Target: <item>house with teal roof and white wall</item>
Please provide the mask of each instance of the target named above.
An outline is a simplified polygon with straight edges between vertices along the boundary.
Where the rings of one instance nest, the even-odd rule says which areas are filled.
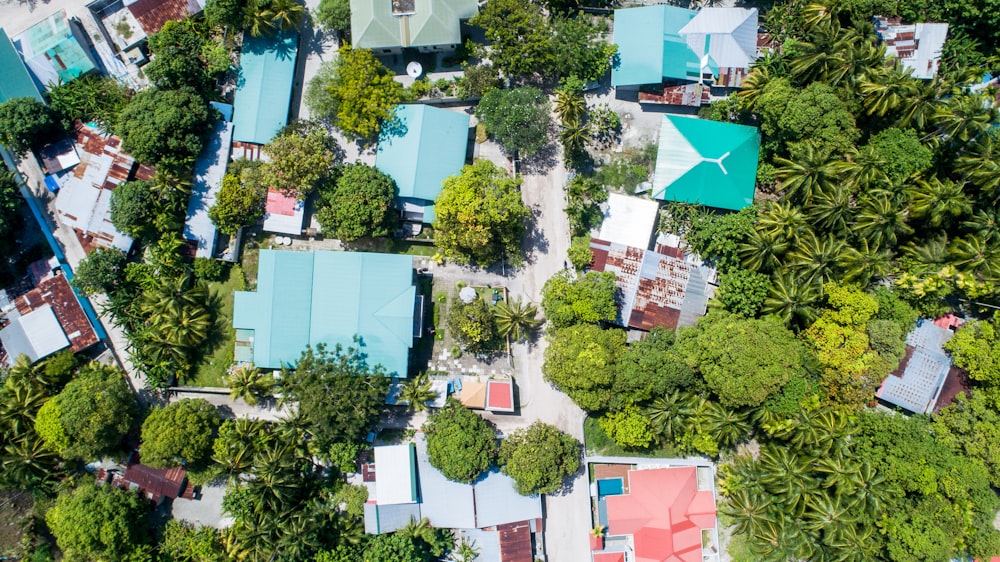
[[[470,117],[466,113],[437,108],[422,104],[398,105],[390,125],[383,127],[377,150],[375,166],[393,179],[398,189],[397,205],[406,221],[421,223],[434,223],[434,203],[441,191],[442,183],[446,178],[458,174],[466,163],[470,128]]]
[[[330,349],[337,345],[359,347],[354,338],[358,337],[369,366],[381,365],[387,375],[407,378],[410,352],[415,337],[419,336],[422,305],[413,281],[413,260],[411,256],[354,252],[315,251],[307,252],[260,250],[256,291],[235,292],[233,323],[236,333],[236,362],[251,362],[259,368],[274,369],[295,365],[306,347],[324,344]]]
[[[22,97],[30,97],[40,102],[44,101],[38,87],[32,78],[10,39],[3,28],[0,28],[0,103]]]
[[[720,209],[739,210],[753,203],[760,146],[760,133],[754,127],[677,115],[664,115],[660,132],[658,150],[651,197],[661,200],[697,204]]]
[[[294,79],[298,49],[298,33],[285,32],[272,36],[254,37],[248,33],[244,34],[236,91],[234,95],[233,142],[260,145],[268,143],[287,123]]]
[[[46,88],[71,81],[80,76],[96,71],[98,68],[90,51],[86,34],[68,18],[65,10],[60,10],[45,18],[12,39],[14,45],[39,87]]]
[[[478,0],[350,0],[352,46],[356,48],[372,49],[376,55],[400,54],[404,48],[414,48],[421,52],[446,52],[455,50],[462,42],[460,28],[461,22],[478,14]]]

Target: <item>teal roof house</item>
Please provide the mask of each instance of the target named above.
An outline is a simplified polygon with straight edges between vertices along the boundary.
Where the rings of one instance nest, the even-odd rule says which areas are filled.
[[[710,76],[717,77],[725,69],[746,69],[757,57],[758,13],[756,9],[736,8],[704,8],[698,11],[663,5],[615,10],[614,20],[614,40],[619,49],[619,61],[612,71],[612,85],[617,86],[635,86],[660,83],[664,80],[701,81]]]
[[[295,72],[298,43],[298,33],[285,33],[270,37],[254,37],[246,32],[241,53],[240,68],[234,100],[233,130],[233,141],[262,145],[268,143],[287,122]]]
[[[68,20],[65,11],[61,10],[42,20],[14,38],[13,43],[38,84],[47,87],[67,82],[95,70],[96,66],[87,46],[87,41]]]
[[[460,22],[476,15],[478,11],[477,0],[350,0],[352,43],[355,48],[372,49],[377,54],[399,54],[403,48],[415,48],[423,52],[452,51],[461,44]]]
[[[0,28],[0,103],[21,97],[30,97],[39,101],[43,101],[39,90],[3,28]]]
[[[388,374],[407,377],[409,352],[417,329],[415,322],[417,299],[413,278],[412,257],[401,255],[326,251],[306,252],[261,250],[256,292],[235,292],[233,326],[237,331],[235,356],[238,361],[251,361],[259,368],[274,369],[295,365],[307,345],[352,346],[354,336],[360,337],[370,365],[382,364]]]
[[[722,209],[739,210],[753,203],[760,142],[760,136],[756,128],[747,126],[676,115],[664,115],[661,127],[657,160],[654,174],[652,196],[657,199],[702,205]]]
[[[465,113],[432,107],[421,104],[397,106],[395,113],[396,123],[382,129],[377,151],[375,166],[394,179],[397,186],[400,207],[408,220],[428,223],[433,222],[433,203],[440,193],[443,180],[460,172],[466,161],[470,122],[470,117]]]

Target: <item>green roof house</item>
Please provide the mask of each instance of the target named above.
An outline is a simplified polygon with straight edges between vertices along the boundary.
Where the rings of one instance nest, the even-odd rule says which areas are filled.
[[[757,56],[758,13],[756,9],[736,8],[704,8],[697,11],[664,5],[656,5],[616,10],[614,18],[614,41],[619,47],[619,62],[612,70],[612,85],[617,86],[635,86],[660,83],[665,79],[688,81],[700,81],[709,76],[720,76],[720,69],[746,69]]]
[[[378,146],[375,165],[380,170],[393,178],[398,188],[399,205],[408,220],[428,223],[433,222],[433,203],[439,195],[443,181],[448,177],[459,173],[466,162],[470,117],[465,113],[432,107],[421,104],[397,106],[395,113],[396,122],[393,126],[383,127]]]
[[[47,87],[70,81],[97,69],[88,48],[85,36],[81,39],[82,32],[67,19],[65,10],[61,10],[42,20],[14,38],[13,43],[38,84]]]
[[[285,33],[274,36],[253,37],[249,33],[245,33],[241,52],[239,78],[234,96],[233,141],[263,145],[269,142],[277,132],[287,124],[295,71],[299,36],[295,33]]]
[[[350,0],[351,22],[351,32],[354,47],[372,49],[377,54],[398,54],[405,48],[415,48],[423,52],[452,51],[461,44],[460,21],[474,17],[478,11],[477,0]]]
[[[261,250],[259,260],[257,292],[235,292],[233,325],[237,333],[236,360],[251,361],[258,367],[272,369],[295,364],[306,347],[319,344],[351,346],[355,336],[360,336],[369,365],[381,364],[390,375],[407,377],[408,357],[417,328],[414,322],[417,299],[413,281],[412,256],[328,251],[305,252]]]
[[[753,127],[676,115],[664,115],[661,127],[652,194],[657,199],[695,204],[724,209],[739,210],[753,203],[760,139],[757,129]]]
[[[5,31],[0,27],[0,103],[21,97],[30,97],[43,102],[39,89],[35,84]]]

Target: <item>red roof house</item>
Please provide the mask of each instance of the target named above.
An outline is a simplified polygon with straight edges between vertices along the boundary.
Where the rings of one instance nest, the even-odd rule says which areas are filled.
[[[709,490],[699,490],[696,467],[679,467],[629,471],[629,494],[607,497],[608,536],[632,535],[636,562],[700,562],[702,558],[702,529],[713,529],[716,524],[716,510],[713,492]]]
[[[491,380],[487,382],[486,393],[486,405],[485,409],[489,411],[510,412],[514,412],[513,395],[513,382],[509,380]]]
[[[624,552],[608,552],[604,553],[595,553],[593,556],[593,562],[625,562],[625,556]]]

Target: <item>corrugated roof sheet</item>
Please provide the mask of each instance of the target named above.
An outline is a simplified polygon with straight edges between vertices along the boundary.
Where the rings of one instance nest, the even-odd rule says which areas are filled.
[[[427,453],[426,440],[424,434],[418,434],[416,442],[418,477],[421,502],[421,515],[429,520],[432,526],[443,528],[476,528],[476,506],[472,485],[450,481],[430,464]]]
[[[85,44],[76,37],[67,18],[65,10],[60,10],[39,22],[14,38],[13,42],[38,84],[46,87],[71,81],[77,77],[95,70],[96,66]]]
[[[653,198],[696,204],[725,209],[738,210],[753,203],[759,153],[760,135],[755,127],[675,115],[665,115],[661,125],[658,153],[653,182]]]
[[[679,32],[693,52],[699,57],[703,70],[711,69],[714,75],[720,67],[730,67],[747,68],[756,59],[758,23],[758,13],[757,8],[711,7],[701,9]]]
[[[302,252],[262,250],[260,254],[257,292],[235,292],[234,328],[254,331],[253,351],[254,363],[261,368],[276,368],[296,362],[307,345],[322,343],[351,346],[355,335],[361,336],[370,365],[382,364],[389,373],[401,377],[407,377],[409,349],[412,345],[412,331],[415,293],[411,256],[349,252]]]
[[[64,333],[69,340],[70,348],[75,352],[81,351],[98,342],[99,339],[90,321],[84,312],[76,295],[70,286],[65,276],[53,273],[46,263],[46,271],[36,282],[36,287],[16,299],[14,303],[20,315],[26,315],[43,306],[51,307]]]
[[[526,521],[498,525],[497,529],[500,539],[500,549],[502,562],[534,562],[531,537],[531,525]]]
[[[161,30],[167,21],[179,21],[190,15],[196,14],[201,11],[201,7],[195,0],[138,0],[128,6],[128,9],[138,21],[147,35],[151,35]]]
[[[440,191],[443,180],[460,172],[466,161],[470,117],[466,113],[437,108],[421,104],[398,106],[395,111],[396,124],[382,128],[377,151],[375,166],[388,175],[397,183],[399,197],[435,201]]]
[[[214,204],[228,165],[233,129],[233,125],[223,118],[216,122],[212,135],[195,164],[193,188],[189,201],[184,229],[184,238],[197,242],[196,257],[209,258],[214,257],[217,230],[209,215],[209,210]]]
[[[28,71],[20,56],[15,49],[13,44],[3,28],[0,28],[0,103],[19,97],[30,97],[39,101],[43,101],[39,90]]]
[[[380,505],[387,505],[407,503],[415,503],[418,499],[416,467],[415,462],[415,450],[413,444],[401,444],[397,445],[375,447],[374,452],[376,476],[376,502]]]
[[[535,519],[543,517],[540,495],[524,496],[518,494],[513,479],[495,469],[489,472],[474,484],[476,515],[476,525],[481,528]]]
[[[950,357],[944,351],[943,346],[953,335],[951,330],[940,327],[929,321],[925,321],[907,335],[907,354],[895,372],[886,378],[877,393],[877,398],[915,413],[931,413],[951,368],[952,364]]]
[[[350,0],[353,47],[371,49],[461,44],[460,20],[471,18],[478,12],[477,0],[414,0],[412,12],[405,14],[393,14],[393,2],[387,0]]]
[[[17,313],[8,316],[10,322],[0,333],[0,339],[8,355],[8,360],[12,365],[21,354],[25,355],[33,362],[48,356],[69,346],[70,344],[51,306],[45,304],[24,315]]]
[[[944,44],[947,38],[948,23],[922,23],[903,25],[899,18],[887,18],[880,16],[873,17],[876,32],[886,46],[886,55],[898,57],[904,68],[911,70],[914,77],[922,79],[931,79],[937,74]]]
[[[245,32],[240,61],[240,72],[234,97],[233,134],[234,141],[261,144],[267,144],[280,129],[287,124],[289,108],[294,79],[298,46],[298,33],[289,32],[270,37],[266,36],[254,37]]]

